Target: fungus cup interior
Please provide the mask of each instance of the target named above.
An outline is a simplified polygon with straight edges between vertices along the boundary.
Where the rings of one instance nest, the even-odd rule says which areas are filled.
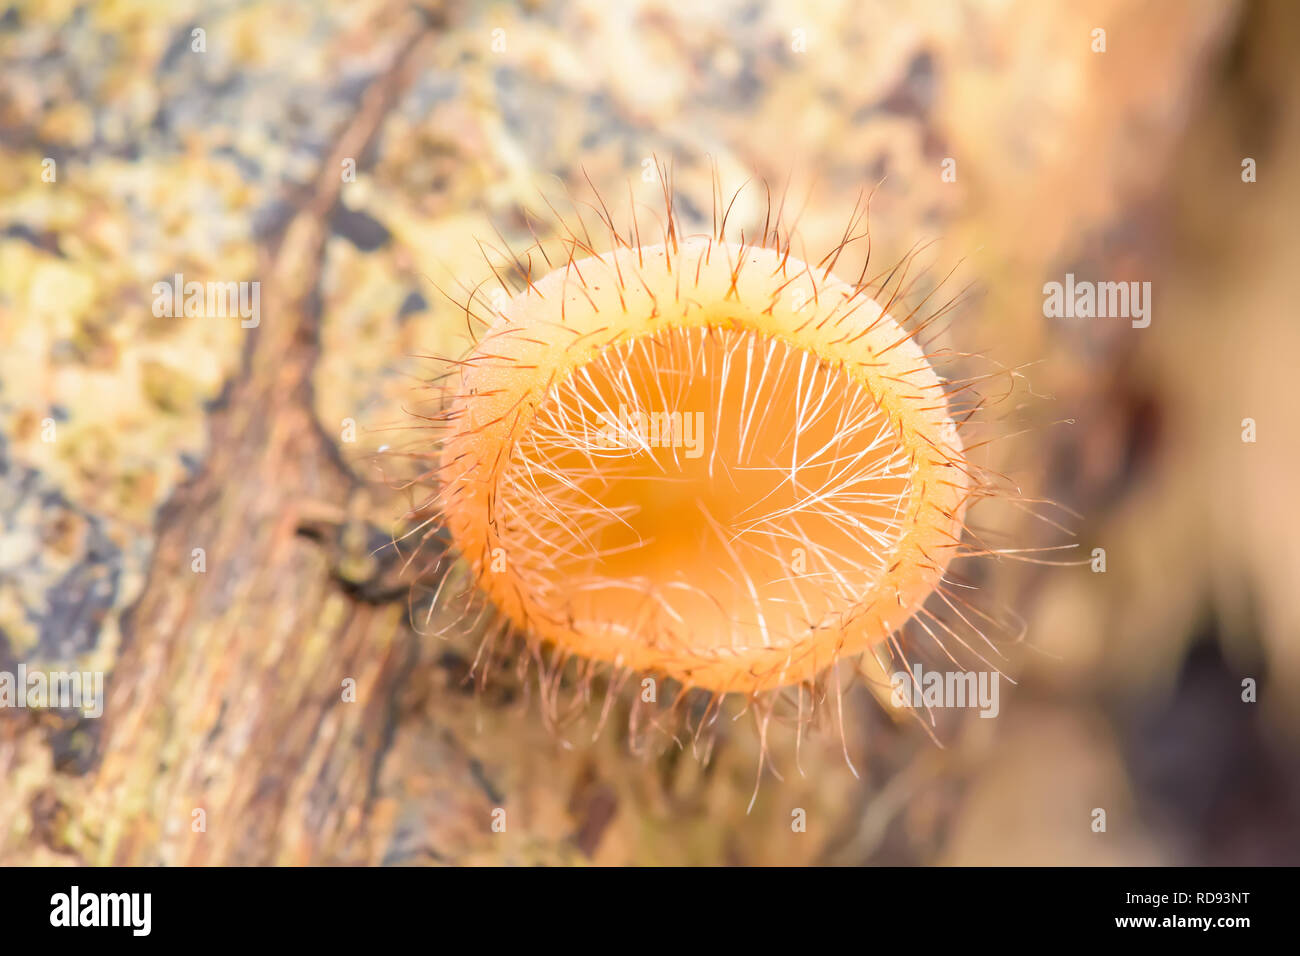
[[[773,250],[688,240],[678,248],[626,249],[557,270],[511,302],[465,363],[452,434],[444,449],[445,511],[453,537],[491,599],[525,634],[615,665],[667,673],[689,685],[753,692],[811,678],[835,660],[883,641],[933,590],[959,544],[967,491],[960,440],[948,416],[941,383],[911,337],[863,292]]]

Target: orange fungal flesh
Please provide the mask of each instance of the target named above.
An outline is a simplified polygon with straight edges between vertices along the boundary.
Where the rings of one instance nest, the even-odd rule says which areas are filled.
[[[866,293],[776,250],[692,238],[672,245],[626,249],[566,264],[510,300],[465,362],[443,453],[443,509],[452,537],[493,604],[527,637],[616,666],[670,676],[691,687],[753,693],[813,679],[840,657],[862,653],[888,638],[930,596],[958,547],[972,484],[940,381],[913,338]]]

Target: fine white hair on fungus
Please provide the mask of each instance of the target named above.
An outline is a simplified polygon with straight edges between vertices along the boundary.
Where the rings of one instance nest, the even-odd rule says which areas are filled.
[[[611,248],[600,252],[581,214],[573,226],[551,208],[560,237],[488,259],[501,292],[490,298],[479,284],[458,301],[475,344],[431,383],[436,409],[418,420],[421,438],[410,455],[427,466],[411,485],[428,491],[410,513],[412,538],[438,585],[427,614],[441,606],[453,560],[466,572],[465,615],[442,630],[494,614],[480,658],[505,634],[521,636],[539,664],[546,713],[554,720],[559,671],[576,658],[583,688],[600,669],[613,673],[615,688],[632,676],[666,677],[712,695],[701,725],[728,693],[747,695],[768,716],[775,699],[794,689],[801,719],[814,713],[845,660],[870,678],[882,678],[881,651],[901,661],[908,635],[927,637],[949,661],[964,651],[993,668],[994,634],[1015,633],[1018,624],[977,605],[950,565],[959,558],[1024,552],[987,546],[966,520],[972,505],[986,498],[1018,499],[1014,485],[976,460],[989,442],[975,432],[991,403],[980,386],[1017,373],[1000,367],[985,375],[945,379],[938,367],[971,358],[928,344],[961,295],[933,304],[942,283],[910,304],[915,251],[874,276],[861,196],[840,242],[816,263],[794,256],[795,236],[771,205],[758,242],[726,239],[726,214],[708,235],[682,236],[666,175],[660,242],[642,243],[636,218],[620,233],[602,199],[596,208]],[[850,248],[865,241],[866,257],[852,282],[834,272]]]

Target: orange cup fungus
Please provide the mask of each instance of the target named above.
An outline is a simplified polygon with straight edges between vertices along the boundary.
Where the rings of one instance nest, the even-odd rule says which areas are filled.
[[[505,302],[457,370],[443,418],[436,496],[449,536],[490,603],[529,641],[631,671],[667,675],[687,687],[752,694],[813,680],[839,659],[873,649],[896,633],[936,589],[962,546],[965,508],[979,491],[942,381],[905,320],[891,316],[880,282],[845,282],[832,273],[839,252],[814,266],[792,256],[790,241],[728,243],[717,236],[678,237],[670,206],[664,243],[646,246],[628,236],[602,255],[571,233],[567,260]]]

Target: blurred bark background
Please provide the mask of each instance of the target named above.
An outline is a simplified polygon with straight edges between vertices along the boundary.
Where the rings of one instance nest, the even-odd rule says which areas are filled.
[[[1288,3],[732,3],[414,4],[364,0],[344,4],[15,3],[0,15],[0,154],[11,177],[0,198],[0,667],[105,670],[109,704],[99,721],[62,711],[0,710],[0,863],[1299,863],[1300,517],[1291,505],[1300,436],[1293,278],[1300,237],[1288,214],[1300,206],[1299,11]],[[685,214],[707,224],[713,168],[735,189],[748,176],[815,189],[800,226],[811,251],[837,241],[850,197],[880,181],[871,219],[881,261],[933,236],[984,292],[952,330],[952,345],[1031,367],[1030,435],[1013,449],[1026,489],[1076,509],[1083,552],[1106,547],[1108,571],[997,564],[986,583],[1027,618],[1031,642],[1008,662],[1000,719],[945,721],[942,749],[859,688],[846,697],[844,743],[833,726],[805,739],[797,771],[790,733],[778,734],[754,810],[747,814],[759,753],[750,721],[727,719],[707,766],[686,749],[647,760],[627,752],[624,701],[594,742],[591,722],[558,736],[540,725],[535,695],[503,671],[479,694],[466,681],[479,636],[464,627],[442,640],[412,631],[390,551],[373,554],[408,505],[373,466],[435,354],[456,351],[464,318],[435,291],[483,271],[477,239],[526,240],[539,186],[581,191],[587,174],[606,195],[655,201],[642,163],[671,158]],[[1042,285],[1069,272],[1100,280],[1153,282],[1153,324],[1043,319]],[[261,281],[261,321],[152,315],[152,285],[177,273],[200,281]],[[736,221],[761,220],[761,190],[737,206]],[[1244,677],[1259,680],[1259,704],[1241,703]],[[1092,808],[1108,809],[1108,832],[1091,832]],[[1258,420],[1259,442],[1241,443],[1244,417]],[[1242,182],[1243,158],[1257,161],[1258,183]]]

